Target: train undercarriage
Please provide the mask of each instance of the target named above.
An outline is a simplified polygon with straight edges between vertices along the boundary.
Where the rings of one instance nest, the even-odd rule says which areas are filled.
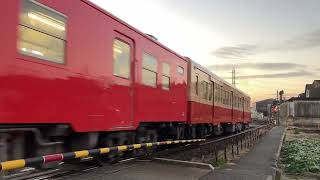
[[[0,162],[10,160],[26,158],[58,153],[103,147],[109,147],[128,144],[151,142],[170,140],[203,138],[220,135],[224,133],[236,133],[248,128],[248,124],[239,123],[235,124],[227,123],[215,126],[208,124],[197,124],[191,125],[183,123],[141,123],[139,128],[133,131],[100,132],[80,133],[74,133],[70,127],[70,126],[62,124],[56,125],[34,125],[20,126],[12,125],[0,126]],[[104,159],[111,160],[120,155],[110,154]],[[135,153],[142,153],[142,149]]]

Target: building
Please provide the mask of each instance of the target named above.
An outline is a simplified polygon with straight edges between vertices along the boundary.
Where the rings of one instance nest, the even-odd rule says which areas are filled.
[[[306,84],[305,89],[305,97],[308,98],[320,98],[320,80],[314,80],[312,84]]]
[[[309,98],[293,97],[286,101],[285,103],[281,104],[280,108],[283,113],[284,117],[301,118],[320,118],[320,98]]]
[[[305,96],[306,98],[305,93],[301,93],[297,96],[300,98],[305,98]]]
[[[268,116],[269,114],[270,109],[272,105],[276,100],[271,98],[270,99],[266,99],[261,101],[256,102],[256,108],[257,112],[262,113],[263,113],[264,116]]]

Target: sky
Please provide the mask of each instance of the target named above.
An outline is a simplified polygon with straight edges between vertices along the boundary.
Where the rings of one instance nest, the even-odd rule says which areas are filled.
[[[275,98],[277,90],[284,90],[286,99],[304,92],[305,84],[310,83],[319,78],[320,72],[320,0],[314,0],[228,0],[134,0],[91,0],[91,1],[143,32],[157,37],[160,42],[183,56],[187,56],[231,83],[231,72],[234,67],[236,71],[236,86],[251,96],[253,102],[269,98]]]

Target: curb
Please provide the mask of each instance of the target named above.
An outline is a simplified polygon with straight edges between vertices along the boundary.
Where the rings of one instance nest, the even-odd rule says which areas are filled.
[[[278,163],[280,156],[281,151],[285,138],[287,130],[287,128],[285,128],[281,138],[280,141],[280,143],[276,154],[274,166],[274,171],[272,177],[272,179],[276,180],[280,180],[281,178],[282,173],[281,170],[278,169]]]
[[[163,163],[167,164],[180,165],[188,167],[192,167],[197,168],[205,169],[209,170],[214,171],[215,168],[210,164],[204,163],[195,162],[187,161],[176,160],[172,159],[160,158],[155,158],[151,161],[156,162]]]

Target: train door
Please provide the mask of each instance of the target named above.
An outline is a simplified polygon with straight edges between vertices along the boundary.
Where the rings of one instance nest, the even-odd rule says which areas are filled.
[[[115,32],[113,42],[113,68],[112,85],[110,93],[111,102],[110,106],[113,111],[109,118],[110,122],[111,120],[112,129],[118,129],[125,128],[133,126],[134,100],[134,83],[135,79],[134,72],[134,58],[135,52],[134,41],[121,33]]]
[[[245,118],[245,102],[244,104],[245,100],[243,96],[242,98],[242,120],[246,119]]]
[[[212,102],[211,101],[212,107],[212,120],[214,124],[215,114],[215,83],[212,81],[210,81],[212,89],[211,87],[212,100],[211,98],[211,100]]]
[[[232,123],[234,120],[234,93],[235,92],[231,91],[231,119]]]

